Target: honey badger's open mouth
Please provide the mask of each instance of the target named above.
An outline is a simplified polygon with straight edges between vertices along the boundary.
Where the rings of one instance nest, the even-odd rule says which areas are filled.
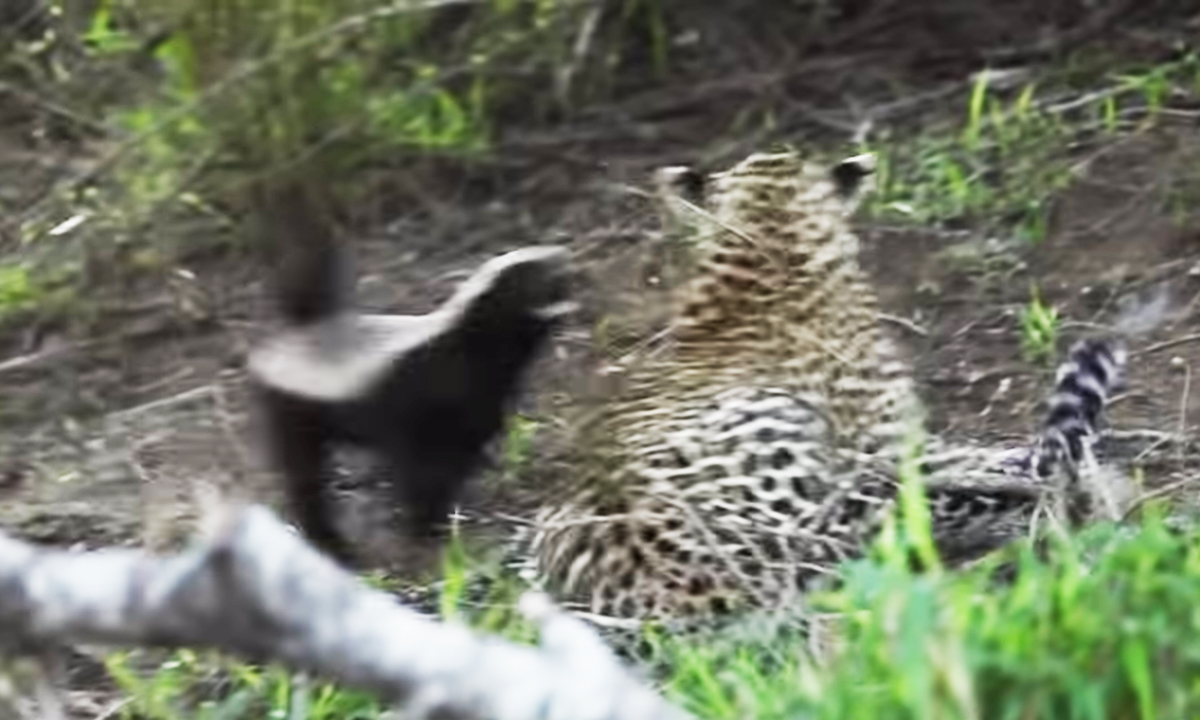
[[[544,280],[545,294],[543,301],[532,309],[532,313],[537,317],[544,320],[555,320],[572,314],[579,309],[580,304],[571,299],[571,281],[572,277],[568,254],[564,253],[547,259],[544,266],[545,276]]]
[[[831,173],[839,194],[844,198],[849,198],[857,194],[861,187],[863,180],[875,173],[877,165],[877,157],[871,153],[865,153],[844,159],[832,168]]]
[[[698,205],[702,203],[705,188],[707,184],[707,178],[701,173],[691,166],[669,166],[657,169],[653,176],[653,182],[657,192],[675,195],[693,204]]]
[[[580,306],[577,302],[565,299],[560,301],[548,304],[534,310],[534,314],[539,318],[548,320],[563,317],[571,314],[578,310]]]

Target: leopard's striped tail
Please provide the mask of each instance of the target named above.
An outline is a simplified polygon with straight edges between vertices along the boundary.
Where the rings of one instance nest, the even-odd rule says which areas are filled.
[[[1048,497],[1064,504],[1057,514],[1076,527],[1094,516],[1098,504],[1107,507],[1109,516],[1119,515],[1123,487],[1112,471],[1098,469],[1091,453],[1105,409],[1114,392],[1125,386],[1127,355],[1124,347],[1109,340],[1083,340],[1072,347],[1066,360],[1058,369],[1055,388],[1047,401],[1047,410],[1034,444],[1007,454],[1000,462],[1001,473],[989,483],[967,482],[963,471],[947,473],[956,480],[928,488],[935,540],[943,559],[952,565],[977,558],[1028,532],[1030,520]],[[1047,482],[1061,470],[1067,481],[1058,487],[1049,487]],[[1000,478],[1010,478],[1008,482],[996,482]],[[970,467],[969,458],[961,467]]]
[[[1128,355],[1123,345],[1109,340],[1090,339],[1077,342],[1071,349],[1067,360],[1058,368],[1055,389],[1047,402],[1048,406],[1034,449],[1031,469],[1037,478],[1045,479],[1061,468],[1072,478],[1077,477],[1081,466],[1091,462],[1091,449],[1098,435],[1098,427],[1111,396],[1125,387]]]

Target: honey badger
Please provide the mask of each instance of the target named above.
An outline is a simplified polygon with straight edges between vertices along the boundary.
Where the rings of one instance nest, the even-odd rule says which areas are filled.
[[[253,350],[249,360],[250,382],[269,460],[282,476],[290,509],[307,537],[320,548],[345,561],[352,555],[334,524],[326,495],[331,452],[339,443],[364,448],[383,461],[395,499],[407,515],[411,537],[436,537],[465,484],[485,460],[485,445],[500,434],[527,369],[570,309],[566,249],[548,246],[527,247],[487,260],[441,307],[425,315],[367,315],[354,310],[351,272],[346,251],[336,242],[330,213],[314,190],[299,183],[286,183],[259,192],[261,219],[276,263],[275,294],[285,328]]]

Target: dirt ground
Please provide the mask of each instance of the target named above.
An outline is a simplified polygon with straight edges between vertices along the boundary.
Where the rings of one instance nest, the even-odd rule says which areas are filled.
[[[1022,359],[1018,318],[1034,282],[1065,319],[1059,350],[1086,333],[1120,332],[1131,348],[1131,388],[1113,405],[1111,421],[1123,441],[1110,445],[1114,457],[1146,467],[1147,481],[1158,486],[1186,479],[1195,461],[1176,438],[1200,423],[1200,392],[1191,392],[1191,368],[1200,366],[1200,229],[1193,214],[1180,221],[1169,198],[1175,179],[1199,166],[1197,116],[1185,114],[1080,156],[1073,184],[1053,201],[1049,234],[1037,247],[968,230],[900,228],[859,221],[865,258],[891,320],[883,324],[910,353],[935,432],[1018,442],[1031,432],[1053,368]],[[774,70],[746,72],[729,56],[700,85],[685,79],[674,89],[633,92],[619,104],[593,110],[554,132],[514,132],[502,138],[493,168],[431,185],[415,202],[389,203],[383,188],[378,206],[362,207],[356,249],[363,308],[418,314],[434,308],[477,265],[497,253],[535,242],[565,243],[574,251],[585,309],[558,337],[533,376],[524,409],[543,419],[550,433],[606,386],[601,367],[662,327],[671,278],[646,190],[653,167],[696,159],[720,165],[755,149],[765,137],[729,132],[730,102],[749,92],[827,98],[836,84],[868,88],[876,104],[914,97],[922,115],[960,112],[938,93],[979,67],[953,55],[913,51],[934,28],[919,26],[903,55],[906,89],[887,91],[898,60],[873,45],[852,56],[819,49]],[[200,487],[238,488],[256,499],[279,500],[257,454],[246,406],[243,365],[247,351],[269,323],[260,270],[234,252],[183,261],[168,281],[98,294],[97,303],[119,297],[104,322],[84,333],[68,328],[16,327],[0,336],[0,525],[24,537],[63,546],[138,544],[169,548],[186,533]],[[95,151],[48,140],[37,131],[43,115],[5,112],[0,128],[0,192],[10,208],[36,201],[53,182],[78,171]],[[488,534],[533,505],[554,471],[535,467],[515,481],[490,472],[465,507],[467,526]],[[359,539],[386,565],[394,536],[371,486],[348,478],[342,496],[348,527],[370,527]],[[839,115],[796,103],[776,134],[838,146],[850,138]],[[207,320],[197,323],[180,310],[186,299],[205,305]],[[414,182],[395,171],[379,187],[410,187]],[[819,83],[825,94],[804,93]]]

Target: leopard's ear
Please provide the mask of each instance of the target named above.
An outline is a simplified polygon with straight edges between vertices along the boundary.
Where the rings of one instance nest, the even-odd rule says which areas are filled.
[[[873,153],[865,153],[842,160],[831,169],[831,175],[840,196],[847,200],[854,199],[863,188],[863,179],[874,174],[878,161]]]

